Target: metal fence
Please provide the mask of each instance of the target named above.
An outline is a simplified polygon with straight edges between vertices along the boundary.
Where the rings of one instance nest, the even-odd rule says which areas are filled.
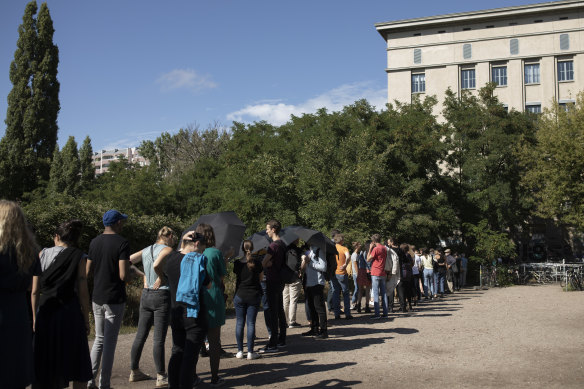
[[[501,271],[509,272],[512,276],[515,283],[520,284],[540,284],[559,283],[566,280],[569,270],[573,269],[581,275],[584,275],[584,263],[566,263],[548,262],[546,263],[522,263],[517,265],[507,266],[480,266],[480,288],[488,288],[498,286],[498,279]]]

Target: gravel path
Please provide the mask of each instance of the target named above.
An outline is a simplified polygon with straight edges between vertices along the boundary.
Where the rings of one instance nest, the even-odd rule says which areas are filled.
[[[343,388],[508,387],[547,387],[584,388],[584,292],[563,292],[558,285],[541,286],[521,286],[481,291],[468,289],[442,299],[421,304],[415,313],[390,315],[390,320],[373,322],[364,314],[355,314],[355,320],[330,320],[329,339],[319,341],[299,336],[307,327],[288,330],[288,346],[280,352],[252,361],[230,358],[221,360],[221,376],[226,379],[225,388]],[[112,381],[113,388],[153,388],[155,381],[128,384],[130,350],[134,335],[128,334],[119,337]],[[222,330],[223,347],[228,351],[237,352],[234,337],[235,319],[230,316]],[[200,388],[211,387],[208,358],[201,358],[196,369],[204,381]],[[150,338],[144,349],[141,365],[142,371],[154,374]],[[258,317],[258,345],[264,345],[267,335],[261,311]],[[299,322],[305,325],[304,308],[299,306]],[[166,358],[170,355],[170,330]]]

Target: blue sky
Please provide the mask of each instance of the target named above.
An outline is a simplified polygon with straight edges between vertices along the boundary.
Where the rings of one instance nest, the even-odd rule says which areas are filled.
[[[230,126],[233,120],[248,122],[263,120],[279,125],[286,122],[292,114],[311,113],[322,107],[336,111],[360,98],[365,98],[380,109],[386,101],[386,60],[385,43],[374,27],[374,23],[387,21],[526,4],[538,1],[512,0],[492,0],[488,2],[457,0],[403,2],[391,1],[298,0],[294,1],[203,1],[103,0],[97,1],[47,0],[55,28],[54,41],[60,49],[59,79],[60,83],[59,145],[63,145],[71,134],[80,144],[88,134],[95,149],[138,146],[141,140],[154,138],[164,131],[173,132],[192,124],[204,129],[211,125]],[[18,33],[27,0],[4,0],[0,5],[0,136],[5,133],[6,99],[12,86],[9,80],[9,67],[14,55]]]

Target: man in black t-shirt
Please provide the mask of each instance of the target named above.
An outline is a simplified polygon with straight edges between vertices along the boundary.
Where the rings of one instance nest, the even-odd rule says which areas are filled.
[[[96,388],[97,373],[101,365],[99,388],[106,389],[110,387],[110,381],[119,330],[122,322],[126,298],[125,282],[130,278],[130,251],[128,241],[120,235],[127,216],[113,209],[106,212],[103,216],[104,232],[91,241],[86,266],[88,276],[93,267],[94,273],[94,286],[92,296],[92,303],[95,322],[95,338],[91,352],[93,378],[88,384],[88,388]]]

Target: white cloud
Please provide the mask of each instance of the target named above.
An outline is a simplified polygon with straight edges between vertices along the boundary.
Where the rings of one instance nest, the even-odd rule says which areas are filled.
[[[306,113],[313,113],[322,108],[326,108],[329,112],[340,111],[344,107],[351,104],[360,99],[365,99],[378,110],[382,110],[387,102],[387,92],[386,88],[378,88],[370,82],[363,82],[359,83],[346,84],[326,92],[320,95],[298,104],[286,104],[279,101],[281,100],[268,100],[247,106],[239,110],[232,112],[227,115],[228,120],[245,122],[258,121],[264,120],[274,125],[280,125],[284,124],[289,120],[291,115],[299,116]]]
[[[193,69],[176,69],[164,74],[158,78],[156,82],[161,85],[161,91],[169,91],[177,89],[186,89],[197,92],[204,89],[210,89],[214,88],[218,85],[214,82],[213,82],[210,75],[200,75]]]

